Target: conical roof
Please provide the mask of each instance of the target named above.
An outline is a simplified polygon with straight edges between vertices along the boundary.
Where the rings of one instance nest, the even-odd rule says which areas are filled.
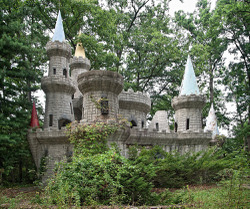
[[[196,78],[193,67],[191,59],[189,55],[188,54],[187,62],[185,67],[185,71],[181,86],[180,92],[179,95],[189,95],[194,94],[198,95],[200,94],[196,79]]]
[[[206,127],[204,129],[205,133],[207,131],[212,131],[212,138],[214,139],[216,135],[219,135],[219,131],[217,125],[217,121],[213,105],[212,103],[207,119],[206,117]]]
[[[39,129],[39,123],[36,109],[35,104],[35,102],[33,102],[33,105],[31,118],[30,127],[35,128],[33,127],[38,127]]]
[[[59,11],[56,24],[54,34],[52,39],[53,43],[54,41],[58,41],[63,42],[65,39],[65,35],[63,27],[62,19],[60,9]]]

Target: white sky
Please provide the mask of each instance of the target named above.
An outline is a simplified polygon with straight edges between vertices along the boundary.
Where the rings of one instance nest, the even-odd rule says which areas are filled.
[[[195,6],[198,0],[183,0],[183,4],[180,0],[173,0],[169,3],[170,11],[170,15],[173,16],[175,11],[183,10],[184,12],[188,12],[190,13],[194,11],[195,10]],[[216,0],[211,0],[211,8],[213,9],[215,6]]]

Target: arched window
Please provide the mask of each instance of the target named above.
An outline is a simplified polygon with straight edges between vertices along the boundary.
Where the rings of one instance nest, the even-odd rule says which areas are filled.
[[[68,124],[72,122],[70,120],[65,118],[62,118],[58,120],[58,128],[61,129],[61,127],[64,127]]]
[[[175,128],[175,132],[177,132],[178,128],[178,126],[177,122],[175,122],[174,127]]]
[[[130,121],[131,123],[131,128],[137,126],[137,125],[136,121],[132,120]]]
[[[156,123],[156,130],[159,131],[159,123]]]
[[[56,75],[56,68],[53,68],[53,74]]]

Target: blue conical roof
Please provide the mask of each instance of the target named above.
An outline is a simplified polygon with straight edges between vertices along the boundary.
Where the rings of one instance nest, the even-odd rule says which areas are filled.
[[[185,69],[184,77],[183,78],[181,87],[179,95],[189,95],[194,94],[198,95],[200,94],[196,79],[196,78],[193,67],[190,56],[188,55],[187,61]]]
[[[59,11],[56,24],[54,34],[52,39],[53,43],[54,41],[58,41],[63,42],[65,39],[65,35],[63,27],[62,19],[60,9]]]

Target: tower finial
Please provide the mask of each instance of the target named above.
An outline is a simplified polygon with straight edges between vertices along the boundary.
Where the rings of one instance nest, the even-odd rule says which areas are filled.
[[[196,79],[196,78],[193,67],[192,62],[190,56],[191,55],[188,55],[187,62],[186,64],[184,76],[182,82],[181,89],[179,95],[189,95],[194,94],[198,95],[200,94]]]
[[[207,131],[212,131],[212,137],[213,139],[217,136],[215,135],[219,135],[219,129],[218,131],[217,121],[214,108],[212,103],[210,110],[209,111],[208,117],[206,119],[206,127],[204,129],[205,133]]]
[[[33,102],[33,105],[31,119],[30,126],[31,128],[35,128],[35,127],[39,128],[39,122],[36,109],[35,104],[35,102]]]
[[[78,42],[76,47],[75,54],[76,57],[80,57],[80,56],[84,58],[86,57],[84,48],[83,47],[81,42]],[[81,28],[78,33],[78,36],[82,35],[81,34]]]
[[[62,42],[65,41],[65,35],[63,27],[62,19],[60,9],[59,11],[56,24],[54,34],[52,40],[53,42],[56,41]]]

